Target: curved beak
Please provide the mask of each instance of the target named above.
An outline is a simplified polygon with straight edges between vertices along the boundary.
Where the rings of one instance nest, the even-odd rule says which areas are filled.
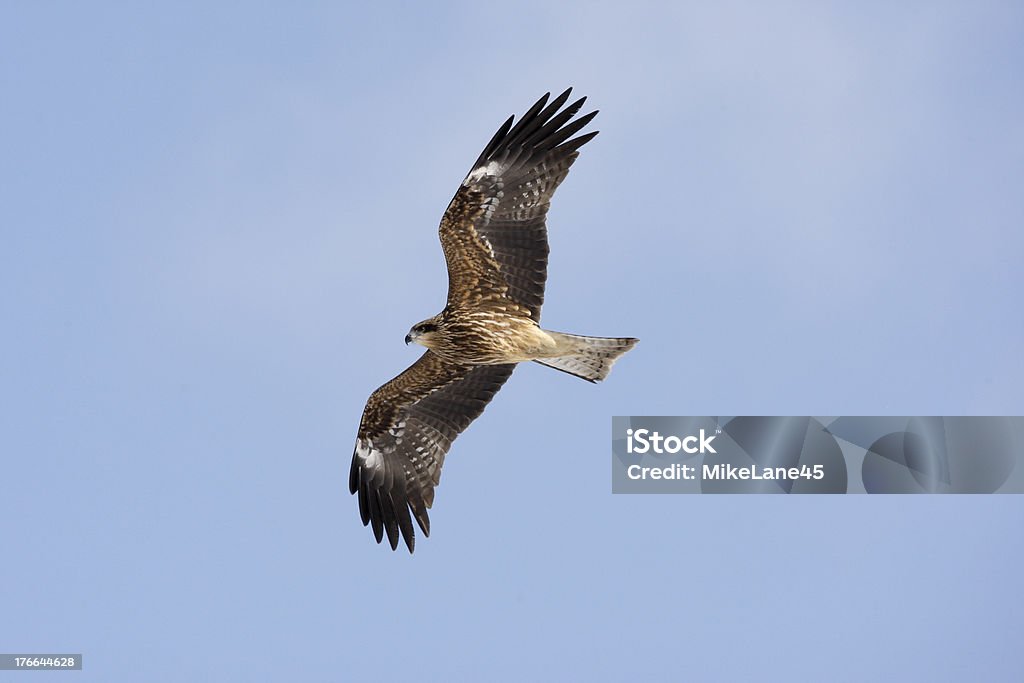
[[[410,344],[412,340],[412,336],[411,334],[407,334],[405,338],[405,343],[406,345]]]

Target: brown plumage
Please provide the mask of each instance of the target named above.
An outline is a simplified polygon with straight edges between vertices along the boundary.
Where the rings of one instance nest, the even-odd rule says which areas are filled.
[[[425,535],[429,535],[429,515],[445,454],[456,437],[479,415],[519,362],[535,361],[594,382],[604,380],[616,359],[635,345],[637,339],[584,337],[543,330],[539,325],[547,272],[548,243],[545,221],[551,198],[578,155],[578,149],[598,133],[592,132],[572,138],[596,115],[596,111],[572,121],[586,97],[567,105],[570,88],[549,103],[547,93],[514,125],[511,116],[490,140],[457,191],[441,221],[439,235],[448,268],[449,284],[447,303],[442,313],[413,326],[405,342],[415,341],[429,349],[412,366],[371,395],[362,414],[350,474],[350,491],[357,495],[363,525],[371,525],[378,544],[386,534],[393,550],[402,537],[411,553],[414,547],[413,517]]]

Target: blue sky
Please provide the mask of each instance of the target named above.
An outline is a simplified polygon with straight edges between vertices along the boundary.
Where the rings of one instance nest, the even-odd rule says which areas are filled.
[[[1024,251],[1024,9],[1017,3],[728,3],[374,5],[258,3],[5,3],[0,12],[0,445],[4,466],[0,513],[0,650],[84,652],[83,680],[965,680],[1020,680],[1021,529],[1021,497],[812,497],[612,496],[609,475],[610,415],[1020,414],[1024,412],[1020,256]],[[346,486],[358,416],[369,393],[417,357],[401,342],[410,325],[440,310],[447,283],[435,225],[460,179],[503,118],[568,85],[591,97],[601,134],[585,148],[548,215],[552,253],[544,324],[555,330],[642,338],[605,384],[594,386],[538,366],[523,366],[451,452],[432,514],[433,532],[412,557],[373,544]]]

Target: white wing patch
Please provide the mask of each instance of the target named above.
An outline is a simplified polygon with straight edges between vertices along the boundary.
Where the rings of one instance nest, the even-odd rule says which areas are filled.
[[[384,461],[382,453],[378,450],[374,449],[371,441],[362,439],[357,439],[355,454],[362,462],[363,467],[370,470],[375,470],[384,466]]]
[[[502,169],[501,165],[496,161],[491,161],[484,165],[479,167],[470,172],[463,184],[467,187],[478,182],[484,178],[489,177],[497,178]]]

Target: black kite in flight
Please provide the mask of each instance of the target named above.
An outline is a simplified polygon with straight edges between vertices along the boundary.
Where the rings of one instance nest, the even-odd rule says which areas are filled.
[[[459,188],[441,220],[439,234],[449,273],[447,304],[441,313],[413,326],[406,338],[429,349],[412,366],[373,393],[367,402],[360,423],[350,474],[350,491],[357,495],[363,525],[371,525],[378,544],[386,534],[393,550],[402,536],[410,552],[414,550],[413,516],[426,536],[430,534],[427,510],[432,505],[444,458],[453,441],[482,411],[519,362],[534,361],[594,382],[604,380],[616,359],[635,345],[637,339],[585,337],[544,330],[539,325],[549,253],[545,221],[551,198],[578,155],[578,149],[596,135],[597,131],[574,137],[596,115],[596,111],[571,121],[587,98],[581,98],[561,110],[570,96],[571,88],[548,103],[549,93],[538,100],[513,127],[514,117],[508,119],[488,143]]]

